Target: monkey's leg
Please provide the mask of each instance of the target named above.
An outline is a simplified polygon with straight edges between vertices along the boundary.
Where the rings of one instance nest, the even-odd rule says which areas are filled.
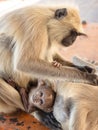
[[[82,68],[84,67],[89,73],[95,73],[96,71],[96,65],[95,65],[92,63],[79,57],[75,56],[73,57],[73,61],[72,61],[74,65],[78,66]]]
[[[81,58],[77,56],[74,56],[73,59],[73,64],[77,65],[78,66],[82,66],[80,67],[84,66],[88,66],[92,68],[95,68],[94,64],[93,64],[90,62]]]
[[[19,93],[11,86],[4,81],[4,80],[0,78],[0,97],[4,102],[10,106],[22,109],[23,111],[24,109],[24,107],[23,107]]]

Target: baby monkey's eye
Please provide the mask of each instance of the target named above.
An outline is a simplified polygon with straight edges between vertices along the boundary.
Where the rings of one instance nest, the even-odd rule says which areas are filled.
[[[42,99],[40,101],[40,105],[44,105],[42,104],[44,103]]]
[[[40,97],[44,96],[43,95],[43,92],[40,92]]]
[[[55,13],[55,18],[59,20],[66,16],[67,14],[67,9],[65,8],[61,8],[63,9],[57,9]]]

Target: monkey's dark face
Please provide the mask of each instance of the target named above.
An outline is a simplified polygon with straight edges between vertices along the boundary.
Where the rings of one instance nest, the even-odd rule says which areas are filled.
[[[52,111],[52,107],[54,102],[55,95],[54,92],[50,86],[48,86],[48,84],[44,82],[44,85],[43,83],[39,83],[38,85],[39,86],[31,90],[31,92],[29,94],[29,103],[33,105],[31,106],[35,106],[35,107],[40,109],[46,112],[48,112]]]
[[[62,39],[61,44],[66,47],[67,47],[73,44],[76,39],[78,35],[78,34],[75,30],[71,30],[69,35]]]
[[[71,30],[69,35],[64,37],[61,42],[61,44],[67,47],[68,46],[72,45],[73,43],[76,39],[78,35],[78,34],[75,30]],[[59,20],[60,20],[67,16],[67,9],[65,8],[61,9],[57,9],[55,13],[55,18]]]
[[[54,19],[50,20],[48,24],[49,33],[51,44],[53,44],[53,42],[58,44],[62,46],[62,45],[66,47],[67,47],[73,44],[77,37],[77,36],[84,35],[82,28],[82,25],[80,19],[79,13],[78,13],[77,9],[73,8],[63,8],[55,10],[54,17]]]
[[[76,39],[78,35],[79,36],[81,35],[86,36],[86,34],[82,33],[78,33],[77,31],[73,29],[74,30],[71,30],[69,35],[62,39],[61,44],[66,47],[72,45]]]
[[[74,29],[73,29],[69,31],[69,35],[66,35],[61,41],[61,43],[62,45],[67,47],[68,46],[72,45],[76,39],[78,35],[78,32]],[[61,20],[65,17],[67,17],[68,13],[67,14],[67,9],[65,8],[61,9],[57,9],[55,13],[55,17],[57,20]]]

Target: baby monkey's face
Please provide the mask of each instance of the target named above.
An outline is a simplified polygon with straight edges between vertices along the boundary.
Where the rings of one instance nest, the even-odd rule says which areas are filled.
[[[33,104],[31,105],[30,106],[32,110],[32,107],[35,107],[40,109],[46,112],[48,112],[52,111],[52,109],[55,97],[55,93],[52,88],[52,84],[49,83],[51,82],[44,80],[46,81],[41,81],[43,80],[39,81],[38,82],[38,86],[32,89],[29,94],[29,104]]]

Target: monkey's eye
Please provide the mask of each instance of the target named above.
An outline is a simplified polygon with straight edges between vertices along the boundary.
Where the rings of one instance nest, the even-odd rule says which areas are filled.
[[[44,105],[42,104],[44,103],[42,99],[40,101],[40,105]]]
[[[40,97],[44,96],[43,95],[43,92],[40,92]]]
[[[67,9],[65,8],[61,8],[63,9],[57,9],[55,13],[55,18],[59,20],[66,16],[67,14]]]

